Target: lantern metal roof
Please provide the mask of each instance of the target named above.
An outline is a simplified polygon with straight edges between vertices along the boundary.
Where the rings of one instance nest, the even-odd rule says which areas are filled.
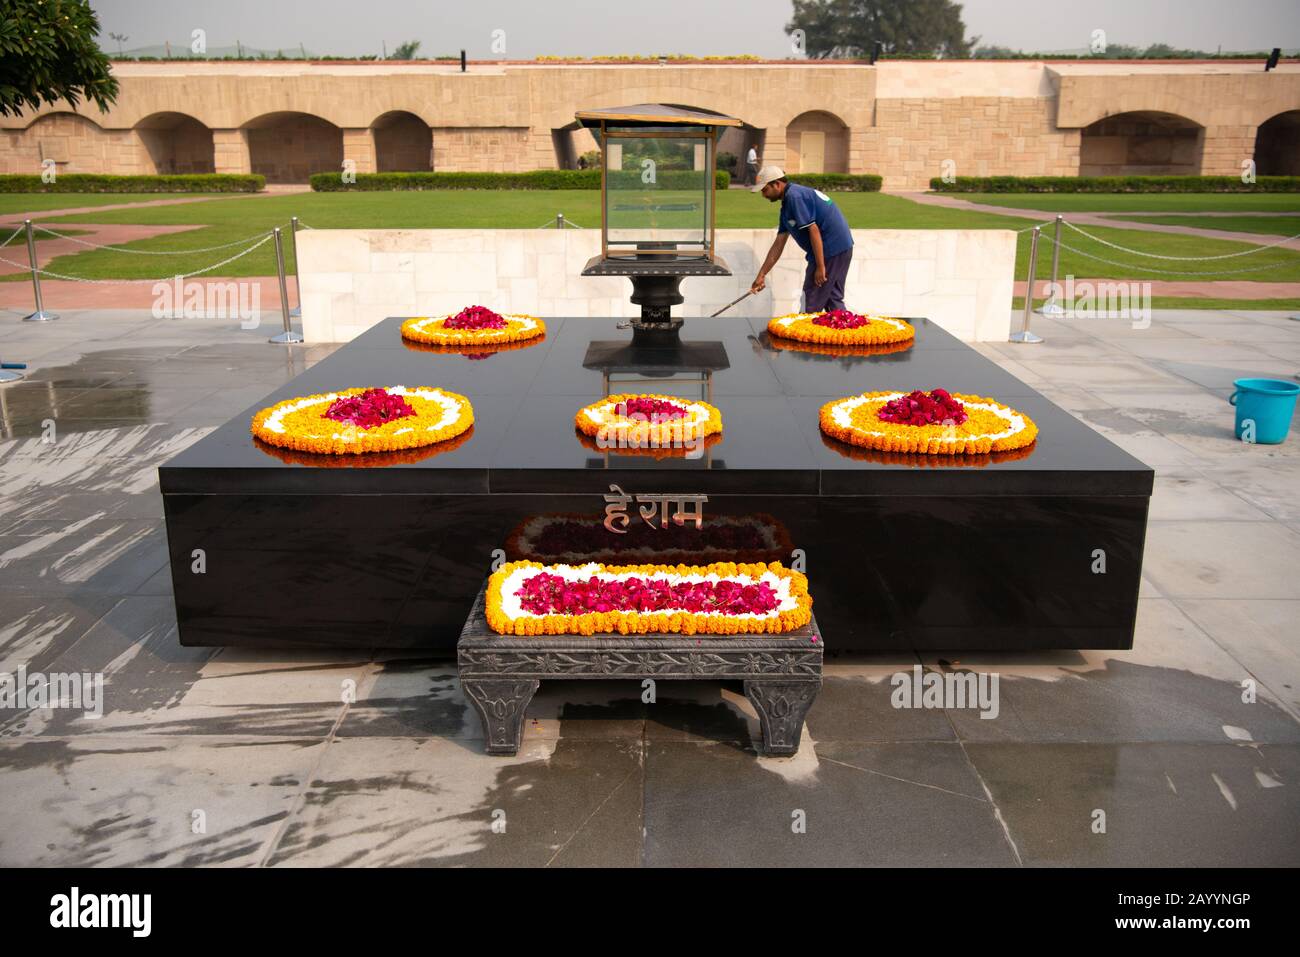
[[[738,127],[743,124],[739,119],[711,111],[671,104],[637,104],[629,106],[597,108],[577,111],[575,116],[584,127],[597,128],[602,125],[629,126],[695,126]]]

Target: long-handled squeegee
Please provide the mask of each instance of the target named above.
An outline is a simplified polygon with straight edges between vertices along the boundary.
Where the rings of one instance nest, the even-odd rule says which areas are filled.
[[[739,297],[716,312],[710,315],[710,319],[720,315],[736,305],[754,293],[752,289],[747,291]]]

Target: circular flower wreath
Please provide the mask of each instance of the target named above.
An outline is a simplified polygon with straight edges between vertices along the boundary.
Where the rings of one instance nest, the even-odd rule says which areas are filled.
[[[438,345],[422,342],[407,338],[402,338],[402,344],[407,350],[439,355],[459,356],[471,361],[488,359],[498,354],[530,348],[545,341],[546,336],[542,334],[525,340],[510,342],[478,344]]]
[[[820,427],[825,434],[853,445],[886,452],[950,455],[998,452],[1027,447],[1035,441],[1038,428],[1029,417],[989,398],[947,392],[938,388],[930,392],[868,392],[827,403],[820,410]]]
[[[469,430],[473,423],[473,410],[466,396],[431,387],[392,386],[383,388],[356,388],[286,400],[258,412],[252,419],[251,432],[256,438],[271,445],[306,452],[326,454],[357,454],[418,448],[452,439]]]
[[[916,333],[911,324],[902,319],[866,314],[857,314],[844,309],[814,313],[797,313],[771,319],[767,325],[770,335],[803,342],[842,346],[855,345],[879,345],[912,341]]]
[[[575,418],[576,429],[595,439],[601,447],[638,448],[675,448],[687,443],[696,443],[722,431],[721,413],[716,407],[704,402],[654,394],[613,394],[580,410]]]
[[[782,338],[768,334],[767,343],[775,351],[797,353],[805,356],[822,357],[862,357],[881,356],[902,353],[913,347],[912,339],[871,345],[842,345],[808,342]]]
[[[454,315],[410,318],[402,323],[401,332],[403,338],[424,344],[448,346],[478,346],[518,342],[543,335],[546,331],[544,322],[539,318],[521,314],[502,315],[481,306],[469,306]]]

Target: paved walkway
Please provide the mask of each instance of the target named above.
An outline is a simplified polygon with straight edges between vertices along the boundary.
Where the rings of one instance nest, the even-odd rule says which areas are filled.
[[[1278,447],[1236,442],[1226,397],[1236,376],[1290,377],[1300,365],[1300,325],[1278,314],[1162,310],[1146,330],[1121,320],[1035,321],[1042,345],[980,344],[979,351],[1156,470],[1133,650],[833,657],[798,754],[789,760],[756,758],[757,718],[743,695],[715,683],[661,683],[651,706],[635,682],[546,682],[530,705],[524,748],[515,758],[487,757],[452,664],[415,655],[185,648],[178,644],[156,467],[335,349],[332,345],[283,348],[229,322],[153,320],[147,313],[91,311],[46,325],[0,322],[0,352],[30,360],[29,378],[0,389],[0,671],[104,673],[103,717],[89,720],[73,709],[0,710],[0,865],[715,865],[1295,866],[1300,863],[1300,605],[1294,576],[1300,562],[1300,434]],[[986,721],[971,709],[894,709],[891,677],[919,665],[932,672],[993,671],[1000,675],[1000,716]],[[1106,833],[1094,832],[1098,808],[1106,811]],[[194,833],[195,810],[204,812],[205,833]],[[52,417],[57,441],[40,440]]]
[[[1120,221],[1109,218],[1116,215],[1145,215],[1126,211],[1111,213],[1085,212],[1068,212],[1063,214],[1069,222],[1079,226],[1102,226],[1198,237],[1210,239],[1231,240],[1258,245],[1270,246],[1276,244],[1278,239],[1290,234],[1275,235],[1209,229],[1201,227]],[[1048,225],[1056,219],[1057,211],[1026,209],[977,203],[957,198],[953,195],[921,192],[900,192],[894,194],[921,204],[968,211],[983,212],[1043,221]],[[1286,244],[1283,248],[1300,250],[1300,237]],[[1165,215],[1163,212],[1148,215]]]

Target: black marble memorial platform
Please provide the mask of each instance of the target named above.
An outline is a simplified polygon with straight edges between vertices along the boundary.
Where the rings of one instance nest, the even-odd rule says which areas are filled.
[[[548,558],[537,550],[612,563],[620,541],[600,527],[611,484],[631,495],[667,492],[707,494],[703,530],[669,528],[663,541],[674,560],[721,561],[736,553],[790,562],[789,549],[801,550],[829,650],[1131,648],[1153,471],[932,322],[916,320],[916,344],[905,352],[870,356],[831,356],[773,347],[760,320],[726,318],[688,321],[682,339],[723,342],[729,366],[703,376],[695,370],[677,382],[645,381],[623,369],[610,379],[610,391],[651,391],[697,398],[709,391],[724,420],[723,438],[694,460],[603,452],[574,431],[574,413],[604,395],[603,372],[582,366],[591,341],[624,337],[613,319],[548,319],[544,341],[482,357],[419,350],[400,340],[399,319],[386,320],[160,467],[180,640],[185,645],[372,648],[404,647],[451,653],[493,559]],[[307,459],[258,446],[248,433],[251,414],[275,401],[344,387],[435,385],[470,396],[477,420],[470,434],[447,450],[383,459]],[[995,398],[1033,417],[1041,431],[1027,455],[909,460],[866,453],[821,436],[817,413],[824,402],[863,391],[938,387]],[[550,540],[532,541],[518,531],[546,518],[567,528]],[[193,572],[195,549],[204,550],[204,573]]]

